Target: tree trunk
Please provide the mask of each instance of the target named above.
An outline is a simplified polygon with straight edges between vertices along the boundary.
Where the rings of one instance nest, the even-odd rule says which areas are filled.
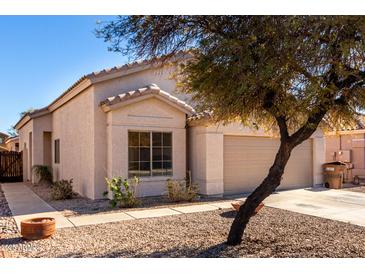
[[[275,190],[280,184],[285,167],[290,157],[291,152],[293,148],[287,140],[282,140],[274,162],[267,176],[259,186],[255,190],[251,195],[249,195],[244,204],[240,208],[232,224],[228,237],[227,244],[232,245],[236,245],[241,243],[243,234],[246,227],[257,206],[267,197],[272,194]]]

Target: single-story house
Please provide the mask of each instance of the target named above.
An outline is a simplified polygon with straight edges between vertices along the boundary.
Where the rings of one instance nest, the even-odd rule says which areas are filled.
[[[11,136],[7,138],[6,137],[5,144],[5,145],[8,151],[13,151],[18,152],[19,150],[19,136]]]
[[[142,179],[138,191],[139,196],[157,196],[166,192],[166,178],[184,179],[189,170],[193,182],[198,184],[202,195],[222,195],[252,191],[264,177],[273,161],[279,144],[279,139],[262,130],[253,130],[236,123],[222,125],[213,123],[208,115],[196,113],[189,95],[176,92],[176,82],[171,76],[176,69],[176,63],[185,57],[178,55],[168,65],[160,66],[153,61],[142,61],[89,74],[82,77],[49,105],[43,108],[24,115],[16,125],[19,136],[20,149],[23,153],[24,161],[24,180],[35,181],[31,168],[34,165],[47,165],[52,168],[54,180],[73,178],[75,191],[92,199],[101,198],[106,188],[105,177],[121,176],[126,178],[136,175]],[[281,189],[308,187],[322,183],[322,165],[325,160],[324,136],[319,130],[308,140],[294,150],[285,172]]]

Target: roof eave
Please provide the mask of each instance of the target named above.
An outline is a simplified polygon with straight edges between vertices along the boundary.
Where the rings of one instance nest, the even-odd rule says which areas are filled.
[[[34,112],[28,113],[23,116],[15,125],[14,128],[17,130],[21,129],[23,127],[31,120],[35,118],[41,117],[50,113],[48,109],[49,108],[42,108],[44,109],[40,109]]]
[[[101,107],[104,112],[109,112],[123,107],[129,105],[151,98],[155,98],[164,102],[176,109],[177,109],[184,113],[188,115],[192,115],[194,114],[194,110],[192,108],[188,107],[184,107],[177,104],[169,100],[158,94],[153,93],[149,93],[151,94],[144,95],[128,100],[125,101],[121,101],[117,103],[105,103],[105,102],[101,104]]]
[[[27,115],[23,116],[14,126],[15,129],[18,130],[19,130],[28,123],[31,119],[28,113]]]
[[[353,130],[346,130],[330,131],[325,133],[326,136],[343,135],[358,134],[365,134],[365,129],[355,129]]]
[[[5,140],[5,144],[9,144],[10,142],[14,142],[19,141],[19,136],[15,136],[13,137],[9,137]]]

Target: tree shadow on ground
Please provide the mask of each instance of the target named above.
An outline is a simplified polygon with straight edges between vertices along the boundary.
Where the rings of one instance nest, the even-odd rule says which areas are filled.
[[[235,217],[237,213],[235,210],[230,210],[232,211],[227,211],[223,212],[220,214],[219,215],[224,218],[228,218],[231,219],[235,218]]]

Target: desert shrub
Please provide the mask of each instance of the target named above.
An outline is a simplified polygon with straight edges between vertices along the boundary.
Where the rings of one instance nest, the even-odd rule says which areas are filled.
[[[109,191],[112,193],[112,198],[110,202],[113,208],[114,207],[118,206],[122,208],[129,208],[137,206],[141,203],[136,197],[136,189],[140,181],[139,178],[135,177],[131,179],[127,180],[120,177],[115,177],[111,179],[105,179],[108,187],[108,191],[104,192],[104,196],[108,195]]]
[[[52,173],[49,167],[45,165],[34,165],[32,168],[33,171],[35,175],[38,179],[38,183],[44,182],[51,183],[52,183],[53,178]]]
[[[189,183],[185,180],[178,181],[170,179],[168,179],[167,182],[167,193],[169,200],[174,202],[187,201],[192,201],[198,197],[198,186],[191,183]]]
[[[57,200],[73,199],[72,198],[74,194],[73,191],[72,183],[73,185],[73,181],[72,179],[70,180],[62,180],[54,182],[52,186],[51,195],[52,199]]]

